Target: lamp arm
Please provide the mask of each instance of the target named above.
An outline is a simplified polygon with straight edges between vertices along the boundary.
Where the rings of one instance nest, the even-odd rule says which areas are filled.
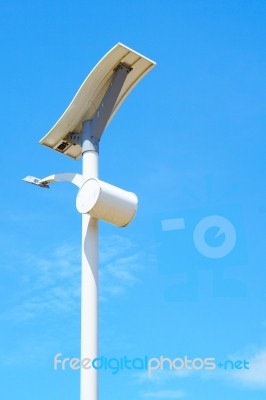
[[[46,184],[58,182],[66,181],[74,184],[75,185],[80,188],[82,185],[82,175],[77,173],[61,173],[57,174],[54,174],[44,178],[40,180],[39,184]]]

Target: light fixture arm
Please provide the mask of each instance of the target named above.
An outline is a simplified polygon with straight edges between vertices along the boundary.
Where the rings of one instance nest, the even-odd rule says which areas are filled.
[[[61,173],[57,174],[54,174],[44,178],[40,180],[39,184],[46,184],[58,182],[66,181],[71,183],[75,185],[80,188],[82,185],[82,175],[77,173]]]

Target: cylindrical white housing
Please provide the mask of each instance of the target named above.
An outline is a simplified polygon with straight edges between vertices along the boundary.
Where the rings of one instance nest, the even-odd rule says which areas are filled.
[[[124,190],[94,178],[90,178],[83,184],[78,193],[76,201],[76,206],[78,211],[83,214],[90,214],[92,217],[103,220],[112,224],[122,227],[128,225],[136,213],[138,202],[137,196],[133,193]]]

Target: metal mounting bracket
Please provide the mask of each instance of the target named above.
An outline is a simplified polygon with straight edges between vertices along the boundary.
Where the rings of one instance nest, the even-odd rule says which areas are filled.
[[[75,185],[80,188],[82,185],[82,176],[81,174],[73,173],[61,173],[59,174],[54,174],[49,176],[42,179],[41,179],[39,183],[42,184],[48,185],[50,183],[66,181],[74,184]]]
[[[82,152],[91,151],[99,151],[99,142],[111,115],[120,93],[128,74],[132,69],[132,68],[125,65],[121,63],[115,68],[113,77],[107,90],[98,108],[93,117],[90,121],[90,128],[88,134],[80,133],[70,132],[63,140],[68,143],[82,146]],[[88,132],[86,129],[86,133]]]
[[[73,132],[69,133],[64,139],[64,141],[65,141],[69,143],[76,145],[76,144],[81,145],[82,145],[82,134],[77,133]]]

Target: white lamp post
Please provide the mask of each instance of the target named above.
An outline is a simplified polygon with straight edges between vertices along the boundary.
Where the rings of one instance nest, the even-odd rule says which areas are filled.
[[[106,54],[87,77],[69,106],[62,116],[45,137],[41,139],[40,143],[77,160],[81,155],[83,165],[82,174],[66,173],[52,175],[42,179],[29,176],[23,179],[26,181],[42,187],[49,187],[49,183],[63,181],[68,181],[79,187],[76,203],[77,210],[82,214],[82,276],[81,299],[81,360],[97,358],[98,352],[98,218],[121,227],[125,226],[132,220],[137,209],[137,199],[136,195],[101,181],[98,178],[99,142],[106,126],[128,94],[139,81],[155,66],[154,62],[123,45],[119,43]],[[81,379],[80,400],[98,400],[97,370],[92,368],[81,368]]]

